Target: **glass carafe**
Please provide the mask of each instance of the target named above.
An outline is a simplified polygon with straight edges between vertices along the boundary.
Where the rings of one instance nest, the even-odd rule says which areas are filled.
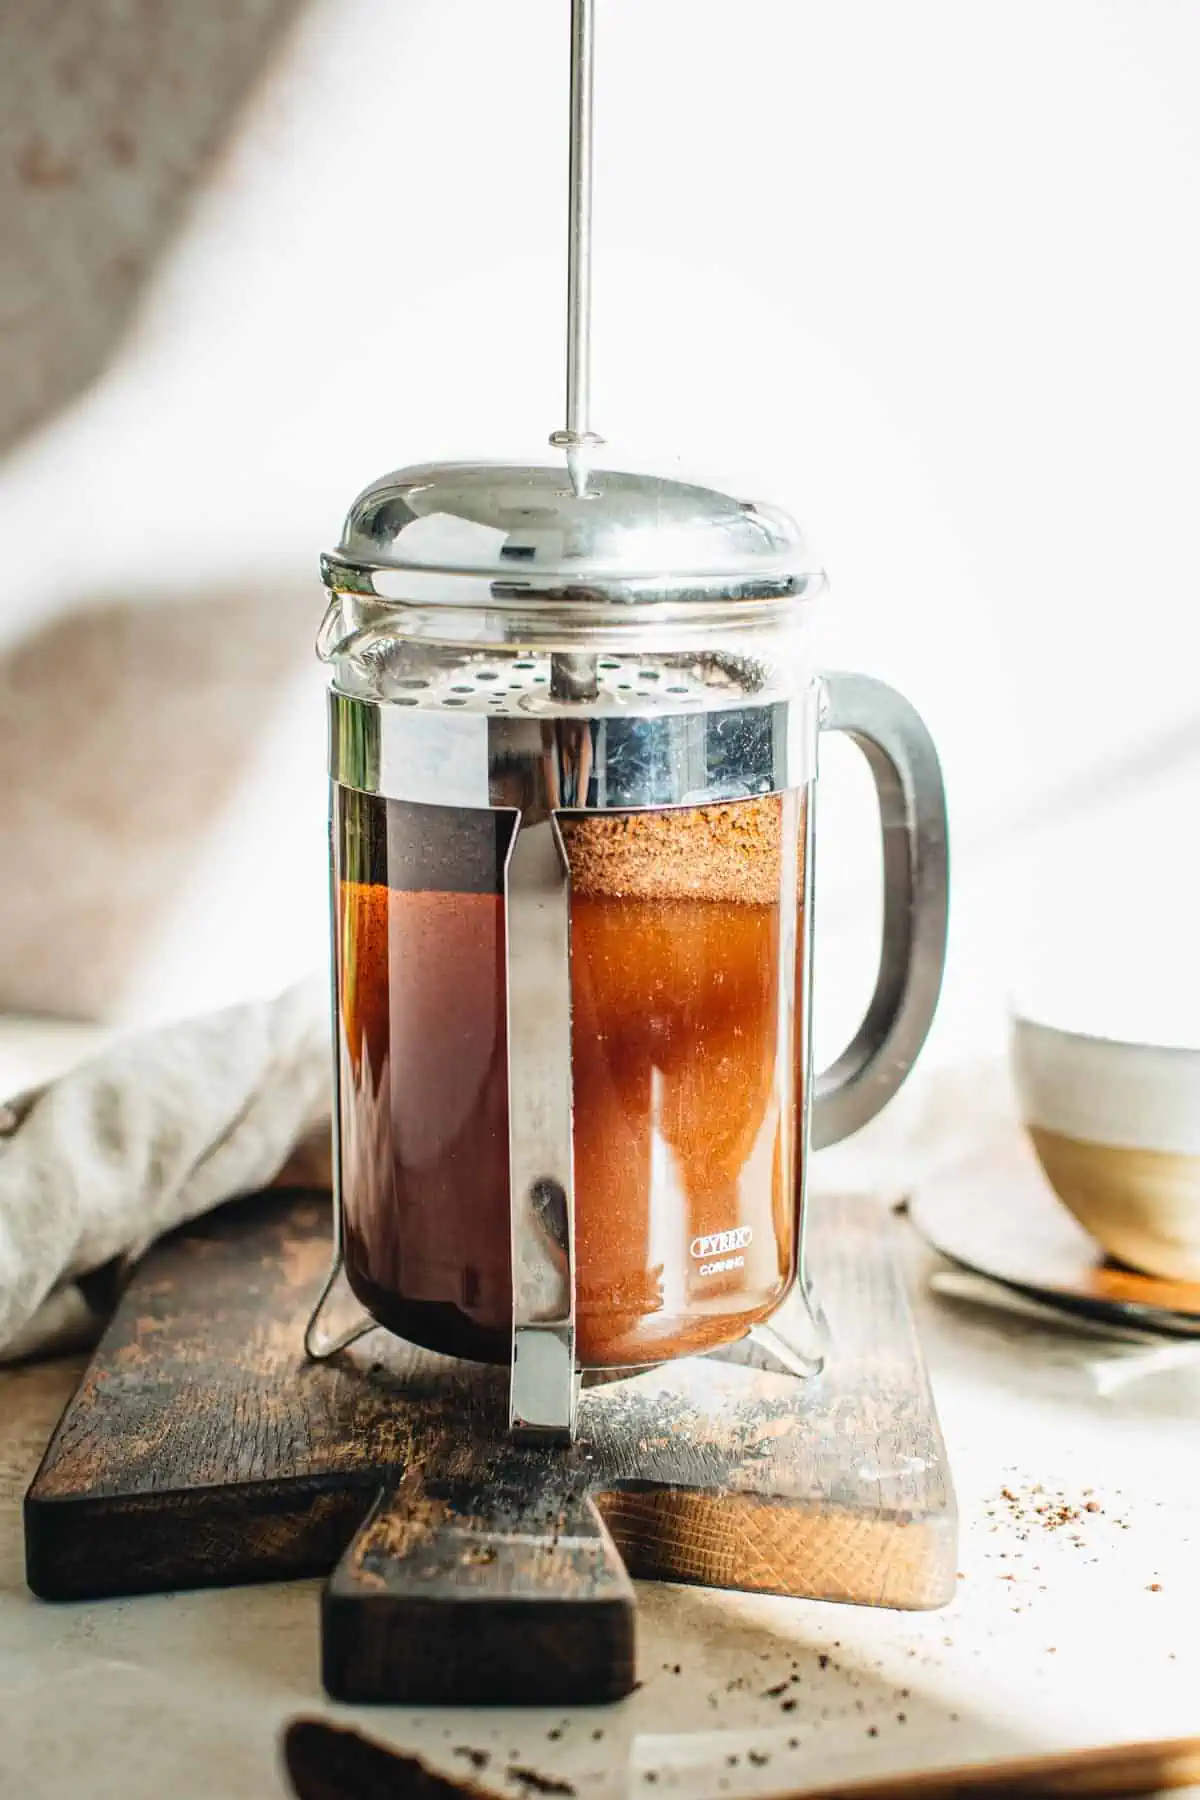
[[[389,475],[361,494],[323,571],[331,598],[320,646],[329,664],[337,1094],[335,1148],[339,1249],[352,1290],[377,1323],[435,1352],[511,1364],[514,1430],[569,1435],[580,1372],[633,1368],[730,1345],[773,1318],[803,1273],[803,1193],[810,1145],[843,1137],[878,1111],[903,1080],[929,1027],[941,979],[946,913],[945,810],[938,763],[922,723],[899,695],[863,677],[819,676],[811,662],[811,613],[826,583],[802,535],[786,514],[694,484],[600,467],[579,494],[558,466],[434,465]],[[880,793],[886,891],[883,953],[873,1001],[856,1040],[825,1078],[810,1079],[811,913],[818,734],[846,729],[863,745]]]

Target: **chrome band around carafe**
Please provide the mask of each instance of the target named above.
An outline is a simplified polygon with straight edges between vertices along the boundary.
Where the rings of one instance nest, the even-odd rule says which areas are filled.
[[[566,713],[513,717],[396,704],[329,690],[329,770],[335,783],[389,799],[446,806],[598,810],[626,810],[710,804],[759,796],[805,785],[815,772],[819,691],[814,683],[792,697],[729,709],[594,716]]]

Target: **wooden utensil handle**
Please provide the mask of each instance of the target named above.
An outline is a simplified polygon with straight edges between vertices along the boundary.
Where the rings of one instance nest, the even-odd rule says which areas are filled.
[[[805,1787],[774,1796],[772,1800],[904,1800],[908,1795],[930,1800],[957,1800],[957,1796],[983,1797],[1012,1795],[1109,1797],[1151,1794],[1200,1782],[1200,1738],[1191,1737],[1103,1747],[1097,1749],[931,1771],[817,1788]]]

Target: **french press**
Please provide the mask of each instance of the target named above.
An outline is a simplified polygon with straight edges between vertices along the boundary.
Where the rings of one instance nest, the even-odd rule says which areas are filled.
[[[430,464],[383,476],[357,497],[322,574],[330,600],[318,647],[329,668],[335,1071],[335,1261],[372,1322],[433,1351],[510,1366],[509,1425],[515,1437],[571,1438],[580,1376],[716,1351],[771,1330],[789,1296],[805,1298],[804,1191],[809,1152],[855,1132],[891,1098],[913,1064],[934,1014],[944,962],[948,870],[944,792],[936,753],[921,719],[897,693],[866,676],[818,674],[812,663],[812,617],[826,578],[798,527],[783,511],[708,487],[609,464],[588,419],[592,0],[573,0],[566,425],[542,462]],[[882,957],[872,1001],[850,1048],[815,1081],[811,1073],[812,911],[818,738],[847,731],[864,750],[879,794],[885,887]],[[320,1303],[307,1342],[317,1356],[349,1340],[321,1335]]]

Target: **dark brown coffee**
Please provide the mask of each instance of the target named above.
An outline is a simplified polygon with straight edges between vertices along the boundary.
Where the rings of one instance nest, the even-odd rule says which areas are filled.
[[[583,816],[563,822],[571,870],[578,1360],[587,1367],[629,1366],[716,1347],[737,1338],[777,1306],[792,1279],[798,1070],[797,931],[802,799],[796,795],[652,814]],[[510,1350],[511,1292],[502,868],[510,824],[503,815],[404,806],[339,792],[340,1119],[346,1262],[350,1283],[377,1319],[402,1337],[456,1355],[504,1361]]]
[[[339,874],[340,1145],[346,1270],[354,1291],[382,1325],[410,1341],[460,1356],[494,1361],[507,1355],[511,1316],[503,876],[511,819],[501,814],[412,806],[339,790],[336,822]]]

